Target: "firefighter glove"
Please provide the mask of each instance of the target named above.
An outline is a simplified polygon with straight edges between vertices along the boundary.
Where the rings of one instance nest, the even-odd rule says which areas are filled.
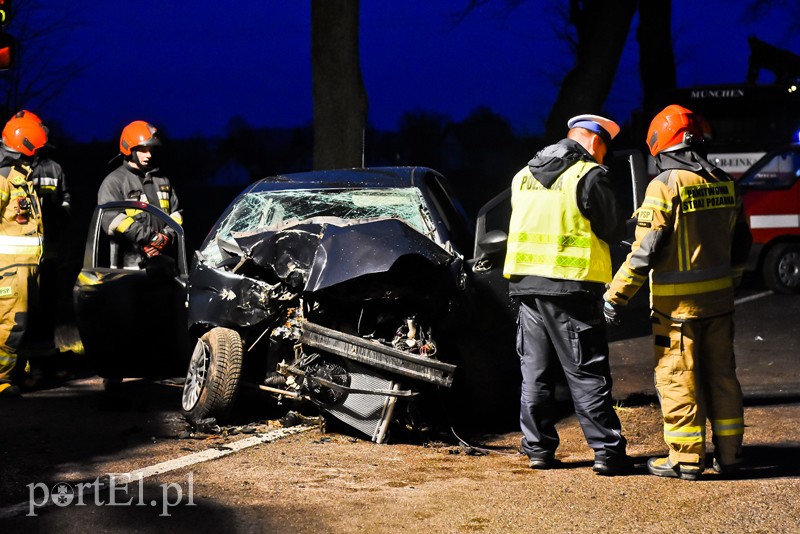
[[[168,245],[169,241],[169,237],[162,233],[156,232],[151,239],[150,243],[144,246],[144,252],[148,257],[152,257],[157,255]]]
[[[154,247],[160,251],[164,249],[168,244],[170,240],[166,234],[160,232],[156,232],[151,239],[150,246]]]
[[[621,325],[621,320],[619,314],[619,307],[607,300],[604,300],[603,311],[606,323],[611,326],[618,327]]]

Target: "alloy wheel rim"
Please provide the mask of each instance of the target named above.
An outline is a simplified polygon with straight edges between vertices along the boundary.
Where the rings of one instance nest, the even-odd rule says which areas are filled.
[[[206,344],[202,339],[198,339],[190,361],[182,396],[182,406],[185,411],[190,411],[195,407],[206,384],[207,380],[210,356],[210,352]]]
[[[780,279],[784,285],[790,288],[794,288],[800,285],[800,252],[792,252],[783,256],[778,265],[778,274]]]

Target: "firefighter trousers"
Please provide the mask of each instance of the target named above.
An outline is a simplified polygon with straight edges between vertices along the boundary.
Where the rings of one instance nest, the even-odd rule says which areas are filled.
[[[741,461],[741,449],[744,431],[742,392],[736,373],[733,347],[734,323],[732,314],[719,317],[678,322],[654,313],[653,322],[655,369],[655,385],[660,399],[664,426],[664,439],[669,448],[669,456],[673,463],[705,463],[706,420],[710,421],[715,458],[721,465],[738,465]]]
[[[5,388],[11,383],[13,370],[17,362],[17,355],[27,325],[29,298],[38,281],[38,271],[36,265],[13,265],[0,272],[0,387]]]
[[[614,409],[611,393],[612,382],[610,372],[605,324],[598,300],[590,295],[540,296],[521,297],[517,328],[517,350],[520,360],[522,376],[520,411],[523,450],[531,458],[552,458],[559,443],[556,425],[559,416],[555,396],[555,386],[563,372],[572,397],[576,415],[588,444],[595,452],[595,458],[604,459],[625,454],[626,441],[621,432],[621,423]]]

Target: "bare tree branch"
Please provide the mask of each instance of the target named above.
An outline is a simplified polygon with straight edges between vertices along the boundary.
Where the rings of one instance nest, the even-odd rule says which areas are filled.
[[[62,46],[79,26],[70,16],[70,11],[62,6],[56,6],[34,0],[16,0],[6,29],[15,39],[17,43],[14,66],[0,75],[0,120],[21,108],[37,108],[56,98],[68,84],[87,69],[77,60],[66,60],[58,53]]]

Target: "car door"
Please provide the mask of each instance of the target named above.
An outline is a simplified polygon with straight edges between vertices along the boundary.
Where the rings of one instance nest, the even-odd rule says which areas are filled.
[[[82,267],[73,289],[73,297],[78,329],[85,352],[97,374],[105,378],[148,377],[152,378],[183,375],[190,355],[186,316],[186,283],[188,276],[184,232],[180,225],[165,213],[151,205],[139,202],[125,201],[108,203],[97,207],[90,222]],[[101,220],[112,217],[127,210],[140,210],[161,221],[173,230],[174,242],[158,256],[148,259],[138,268],[122,268],[115,259],[119,246],[102,229]]]

